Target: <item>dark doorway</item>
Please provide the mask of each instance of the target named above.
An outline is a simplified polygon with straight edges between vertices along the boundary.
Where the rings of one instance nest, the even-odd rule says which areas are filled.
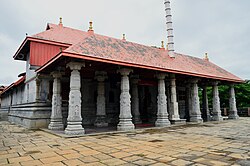
[[[150,112],[149,108],[150,108],[152,103],[151,102],[151,94],[149,90],[149,87],[147,86],[139,86],[139,100],[140,106],[139,108],[141,116],[142,123],[148,123],[150,118],[149,112]]]

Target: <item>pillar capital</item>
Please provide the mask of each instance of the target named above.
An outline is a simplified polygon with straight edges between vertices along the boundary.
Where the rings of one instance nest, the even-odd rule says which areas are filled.
[[[84,61],[82,62],[76,62],[72,61],[73,62],[69,62],[67,65],[68,68],[70,68],[70,70],[81,70],[82,67],[85,67],[85,62]]]
[[[118,73],[119,73],[124,76],[128,76],[132,71],[133,73],[133,70],[128,68],[120,68],[122,69],[118,69],[117,72]]]
[[[231,87],[229,88],[234,88],[235,84],[233,83],[232,82],[229,86]]]
[[[220,81],[215,81],[213,82],[212,83],[213,86],[218,86],[219,82]]]
[[[170,79],[176,79],[175,74],[170,73],[172,74],[170,74]]]
[[[198,78],[193,78],[195,79],[191,79],[190,82],[192,84],[197,84],[199,80]]]
[[[133,75],[130,77],[131,79],[132,84],[138,84],[138,83],[140,79],[139,80],[139,75]]]
[[[157,79],[162,80],[164,80],[166,78],[167,74],[165,73],[160,73],[156,74]]]
[[[63,73],[58,71],[54,71],[49,74],[54,78],[61,78],[63,74]]]
[[[95,79],[100,82],[102,82],[109,77],[107,77],[107,72],[103,71],[96,71],[95,74]]]

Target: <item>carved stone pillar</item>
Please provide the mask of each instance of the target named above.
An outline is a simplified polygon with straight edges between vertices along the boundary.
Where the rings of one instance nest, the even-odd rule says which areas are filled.
[[[132,73],[132,70],[131,69],[121,68],[123,69],[119,69],[117,72],[121,74],[121,86],[120,103],[120,108],[119,123],[117,127],[117,130],[122,131],[133,130],[135,127],[133,123],[132,122],[131,105],[130,97],[131,98],[129,91],[129,78],[128,76],[131,71]]]
[[[169,120],[170,118],[171,122],[172,120],[175,121],[177,120],[178,121],[180,120],[179,111],[177,99],[176,90],[176,81],[175,76],[176,75],[172,74],[170,76],[170,82],[171,92],[170,94],[171,98],[171,102],[170,104],[171,108],[169,112],[170,116]]]
[[[209,121],[211,120],[211,116],[210,114],[208,102],[207,91],[207,86],[203,86],[202,97],[203,95],[202,100],[203,100],[202,102],[203,110],[202,108],[203,112],[202,116],[204,121]]]
[[[191,87],[191,101],[192,99],[191,107],[192,109],[190,111],[190,122],[199,122],[197,123],[203,122],[201,115],[200,106],[200,104],[198,92],[198,87],[197,83],[198,81],[199,80],[196,79],[192,80]]]
[[[131,102],[132,107],[132,111],[133,119],[134,124],[141,124],[142,122],[140,117],[139,106],[138,88],[138,83],[139,79],[138,78],[140,77],[136,76],[133,76],[132,81],[132,104]]]
[[[52,72],[51,75],[52,75],[54,79],[53,84],[53,90],[52,101],[52,105],[51,118],[50,123],[48,127],[48,129],[53,130],[63,130],[64,128],[63,122],[62,119],[62,105],[61,88],[61,81],[60,79],[62,75],[60,72]]]
[[[230,106],[229,110],[229,114],[228,118],[231,119],[239,119],[238,112],[237,114],[236,101],[234,87],[233,83],[231,86],[230,84],[230,91],[229,96],[230,94],[229,103],[229,108]]]
[[[223,121],[223,118],[221,114],[220,103],[219,93],[218,88],[218,82],[214,82],[213,85],[213,113],[212,120],[217,121]]]
[[[165,80],[166,74],[162,73],[161,73],[157,75],[158,81],[158,88],[157,105],[157,119],[155,123],[155,126],[160,127],[169,126],[170,124],[170,122],[168,118],[167,105],[167,99],[165,89]]]
[[[84,134],[85,132],[83,127],[82,126],[81,107],[81,90],[80,92],[81,84],[81,78],[79,70],[81,70],[81,68],[85,66],[85,63],[83,62],[71,62],[67,64],[67,68],[68,67],[72,70],[70,78],[70,85],[69,102],[68,115],[67,122],[67,126],[65,130],[65,134],[72,135],[77,135]]]
[[[104,82],[107,77],[107,73],[106,72],[98,71],[95,74],[95,78],[96,78],[98,82],[97,87],[97,102],[96,119],[94,125],[98,127],[104,127],[108,126],[107,120],[106,117],[106,111],[105,94],[105,82]]]

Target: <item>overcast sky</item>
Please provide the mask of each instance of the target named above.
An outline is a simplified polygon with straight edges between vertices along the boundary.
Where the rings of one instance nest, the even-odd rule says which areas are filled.
[[[32,35],[45,30],[47,23],[59,23],[59,17],[63,17],[63,22],[64,26],[85,30],[88,30],[88,23],[91,19],[94,24],[94,29],[96,33],[106,35],[120,39],[125,32],[127,40],[151,46],[160,46],[160,40],[166,40],[165,8],[163,0],[69,0],[42,0],[38,1],[30,0],[0,0],[0,72],[0,84],[7,85],[18,79],[17,75],[25,70],[25,62],[21,61],[14,61],[12,57],[25,38],[25,34]],[[206,51],[211,61],[243,79],[250,79],[250,52],[248,47],[250,47],[250,0],[172,0],[171,3],[173,18],[175,48],[176,52],[203,58]]]

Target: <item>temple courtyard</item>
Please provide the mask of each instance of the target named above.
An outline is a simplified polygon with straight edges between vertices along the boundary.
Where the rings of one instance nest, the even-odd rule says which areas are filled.
[[[88,135],[82,137],[70,138],[63,137],[41,130],[29,130],[17,125],[11,124],[8,122],[0,122],[0,165],[68,165],[72,166],[77,165],[145,165],[198,165],[250,165],[250,118],[240,118],[240,120],[226,120],[222,122],[208,122],[201,124],[190,124],[179,126],[174,126],[163,128],[146,128],[137,130],[130,132],[113,132]]]

